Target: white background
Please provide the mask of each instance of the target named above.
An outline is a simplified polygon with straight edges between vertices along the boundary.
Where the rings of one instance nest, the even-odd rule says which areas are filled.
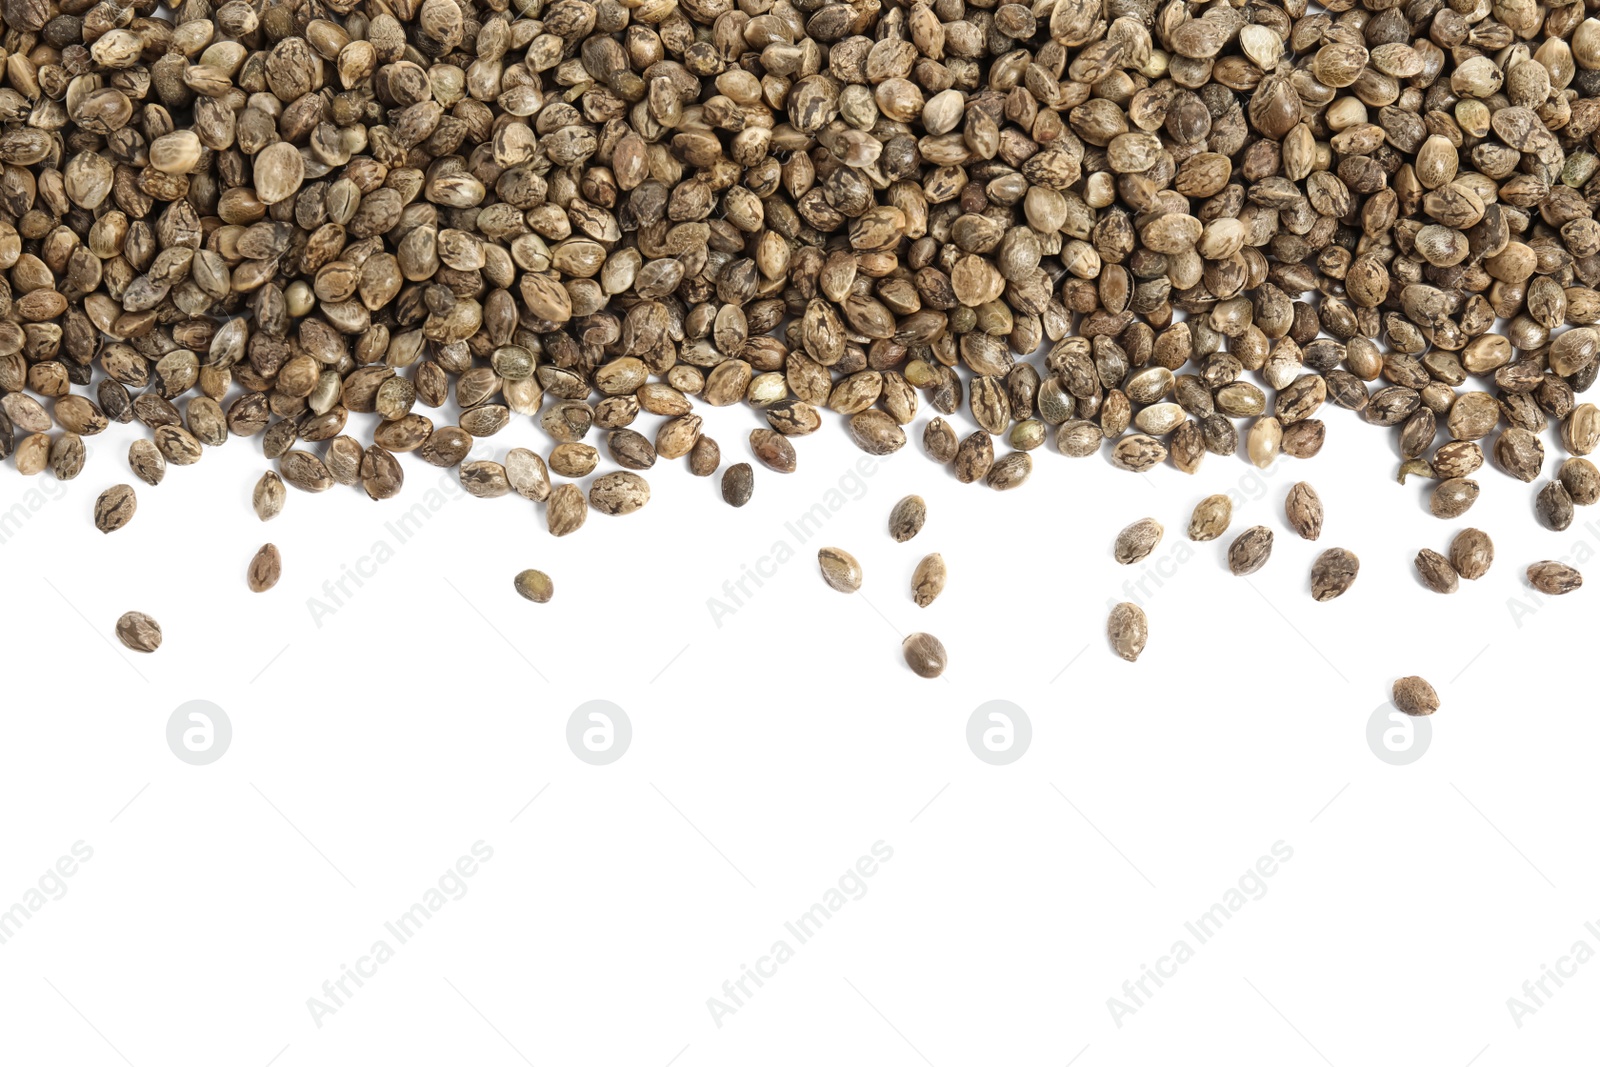
[[[1010,494],[960,484],[921,455],[922,413],[904,450],[852,482],[861,455],[833,423],[798,444],[800,471],[784,477],[757,467],[754,501],[735,511],[679,460],[656,465],[648,507],[553,540],[536,504],[453,494],[405,544],[384,525],[455,477],[405,456],[406,493],[381,505],[344,486],[315,498],[291,489],[282,517],[262,525],[248,503],[263,461],[258,440],[232,442],[150,489],[127,472],[128,426],[92,439],[90,465],[72,484],[0,472],[0,514],[24,507],[0,548],[11,627],[6,635],[0,909],[16,904],[78,840],[94,854],[0,949],[0,1061],[100,1065],[429,1063],[516,1064],[1144,1064],[1201,1058],[1302,1065],[1574,1062],[1590,1048],[1600,964],[1583,967],[1517,1027],[1506,1001],[1581,940],[1600,952],[1600,871],[1592,847],[1595,590],[1534,599],[1522,572],[1535,559],[1590,556],[1600,544],[1600,508],[1558,535],[1536,525],[1530,487],[1486,468],[1482,500],[1460,523],[1428,516],[1425,482],[1396,485],[1393,434],[1332,410],[1324,454],[1257,473],[1243,461],[1208,457],[1195,477],[1164,467],[1144,477],[1040,449],[1032,481]],[[318,1027],[306,1003],[353,964],[479,840],[494,850],[466,888]],[[1368,749],[1368,721],[1400,674],[1427,676],[1444,700],[1423,759],[1391,767]],[[1419,585],[1410,560],[1469,523],[1491,532],[1499,554],[1489,575],[1445,599]],[[191,699],[215,701],[232,720],[232,747],[211,766],[187,766],[166,747],[167,718]],[[581,763],[565,742],[568,716],[594,698],[616,702],[632,720],[632,747],[608,767]],[[965,741],[973,709],[999,698],[1026,709],[1032,747],[1009,767],[981,763]],[[894,854],[806,945],[784,931],[881,840]],[[1151,643],[1137,665],[1117,660],[1103,638],[1108,604],[1143,577]],[[1294,854],[1206,945],[1185,931],[1281,840]],[[781,938],[795,956],[718,1027],[706,1004]],[[1182,938],[1195,956],[1118,1026],[1107,1003]],[[717,627],[707,603],[782,540],[797,554]],[[1333,545],[1360,555],[1361,577],[1342,600],[1310,600],[1310,561]],[[1301,477],[1318,488],[1328,515],[1320,543],[1301,542],[1283,525],[1283,495]],[[1223,561],[1230,536],[1257,522],[1278,532],[1271,562],[1249,580],[1229,576]],[[1183,538],[1192,505],[1215,491],[1241,498],[1229,537],[1202,546]],[[90,521],[96,494],[122,480],[137,485],[140,507],[128,528],[101,536]],[[394,553],[319,624],[310,601],[382,542]],[[1118,529],[1148,514],[1168,535],[1145,564],[1120,568],[1110,554]],[[903,633],[938,634],[951,658],[943,680],[915,678],[899,655]],[[820,545],[846,547],[867,573],[860,595],[831,592],[815,570]],[[115,644],[114,621],[128,609],[152,613],[166,631],[162,649],[142,657]],[[728,464],[747,459],[752,412],[703,411]],[[931,550],[948,561],[948,590],[926,610],[910,602],[911,570]],[[928,499],[927,527],[907,545],[888,538],[887,512],[910,491]],[[283,551],[283,581],[265,595],[246,589],[245,565],[267,539]],[[843,485],[845,502],[803,545],[784,525]],[[546,606],[520,600],[510,579],[526,566],[549,572],[557,593]],[[486,453],[549,442],[520,418]]]

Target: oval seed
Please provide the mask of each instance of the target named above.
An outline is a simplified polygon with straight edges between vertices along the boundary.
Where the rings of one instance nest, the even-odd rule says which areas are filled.
[[[914,602],[920,607],[927,607],[943,591],[947,576],[947,570],[942,555],[938,553],[930,553],[920,561],[914,571],[912,579],[912,589]]]
[[[742,507],[749,502],[753,493],[753,469],[749,463],[739,463],[731,466],[724,472],[721,485],[722,497],[727,504],[734,507]]]
[[[1324,514],[1322,502],[1313,488],[1305,482],[1300,482],[1291,487],[1285,501],[1286,520],[1299,536],[1306,540],[1315,541],[1320,537]]]
[[[902,543],[915,537],[924,525],[926,517],[926,503],[920,496],[908,495],[900,500],[891,511],[889,518],[889,531],[894,540]]]
[[[1216,494],[1206,498],[1196,505],[1189,524],[1188,535],[1192,541],[1210,541],[1216,539],[1226,532],[1231,522],[1232,504],[1230,498],[1223,494]]]
[[[1472,580],[1482,577],[1489,570],[1494,558],[1493,543],[1487,534],[1475,528],[1467,528],[1458,533],[1452,542],[1449,555],[1451,565],[1461,578]]]
[[[818,551],[818,561],[823,579],[831,588],[844,593],[854,593],[860,589],[863,576],[861,566],[852,555],[841,549],[829,547]]]
[[[275,545],[268,543],[262,546],[253,557],[248,568],[247,577],[249,588],[256,593],[267,591],[276,585],[281,575],[281,555]]]
[[[1230,546],[1228,553],[1229,570],[1235,575],[1249,575],[1261,569],[1270,557],[1273,544],[1273,533],[1268,527],[1254,526],[1241,533]]]
[[[132,519],[137,507],[136,493],[130,485],[120,484],[106,490],[97,498],[94,510],[94,524],[101,533],[110,533],[123,527]]]
[[[133,651],[149,653],[159,648],[162,641],[162,631],[158,623],[150,616],[140,612],[127,612],[118,619],[115,628],[116,635],[123,645]]]
[[[277,473],[269,470],[263,473],[252,494],[252,506],[260,521],[269,521],[280,514],[286,502],[286,490],[283,482]]]
[[[535,569],[528,569],[520,572],[514,577],[514,586],[519,595],[536,603],[547,603],[553,596],[553,584],[549,576],[543,572]]]
[[[1437,693],[1427,681],[1417,676],[1408,676],[1395,680],[1392,689],[1392,701],[1396,708],[1409,715],[1418,716],[1430,715],[1438,710],[1440,703]]]
[[[1449,559],[1437,552],[1429,549],[1423,549],[1416,555],[1414,563],[1419,576],[1425,585],[1437,593],[1448,594],[1456,592],[1459,586],[1459,575]]]
[[[1355,554],[1343,548],[1332,548],[1321,553],[1314,562],[1311,573],[1313,599],[1318,602],[1325,602],[1343,595],[1353,584],[1359,571],[1359,560]]]
[[[1127,526],[1119,533],[1114,546],[1114,557],[1119,564],[1128,565],[1146,558],[1160,542],[1164,533],[1162,525],[1152,518],[1144,518]]]
[[[947,665],[947,653],[942,643],[933,635],[918,632],[910,635],[903,640],[902,650],[905,661],[912,671],[922,678],[937,678],[943,673]]]
[[[1575,568],[1556,561],[1543,561],[1528,566],[1527,573],[1528,581],[1538,590],[1549,595],[1564,595],[1581,587],[1583,581],[1582,576]]]
[[[1148,620],[1143,610],[1135,604],[1123,602],[1113,608],[1108,619],[1107,630],[1109,640],[1113,649],[1120,658],[1130,662],[1136,661],[1146,646],[1148,635]]]

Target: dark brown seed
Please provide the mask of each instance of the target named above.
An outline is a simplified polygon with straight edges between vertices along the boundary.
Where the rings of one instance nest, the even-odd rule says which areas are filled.
[[[125,484],[120,484],[103,491],[96,501],[94,509],[94,520],[96,528],[103,533],[110,533],[123,527],[132,519],[137,507],[137,498],[133,488]]]
[[[742,507],[749,502],[753,493],[753,469],[749,463],[739,463],[729,467],[722,476],[721,490],[724,501],[734,507]]]
[[[1337,598],[1347,591],[1355,581],[1359,570],[1359,560],[1355,554],[1343,548],[1332,548],[1321,553],[1314,561],[1311,572],[1312,594],[1315,601],[1324,602]]]
[[[1230,546],[1228,552],[1228,562],[1230,570],[1234,575],[1246,575],[1253,574],[1264,566],[1270,556],[1273,544],[1273,532],[1265,526],[1254,526],[1241,533]]]
[[[1432,493],[1430,501],[1430,512],[1437,517],[1447,519],[1455,518],[1465,513],[1475,503],[1479,493],[1479,487],[1476,481],[1464,478],[1450,478],[1436,486]]]
[[[1313,488],[1305,482],[1300,482],[1291,487],[1285,501],[1285,513],[1288,524],[1303,539],[1314,541],[1320,537],[1324,514],[1322,502]]]
[[[149,653],[159,648],[162,641],[162,631],[155,619],[141,612],[127,612],[119,618],[115,627],[116,635],[123,645],[133,651]]]
[[[1573,502],[1562,482],[1552,480],[1541,489],[1536,498],[1536,513],[1540,522],[1549,529],[1556,531],[1563,531],[1571,527],[1574,517],[1574,509]]]
[[[264,592],[276,585],[281,575],[281,554],[274,544],[269,543],[263,545],[251,560],[248,568],[247,577],[249,588],[254,592]]]
[[[720,449],[715,440],[707,436],[700,435],[689,453],[689,466],[692,474],[699,477],[706,477],[716,472],[720,465]]]
[[[922,678],[936,678],[943,673],[947,665],[947,653],[941,642],[930,634],[918,632],[910,635],[903,640],[902,649],[905,661],[912,671]]]
[[[1542,561],[1529,566],[1527,570],[1528,579],[1531,585],[1538,590],[1549,595],[1563,595],[1580,588],[1583,582],[1581,574],[1574,567],[1555,561]]]
[[[923,527],[926,517],[926,502],[918,495],[908,495],[900,500],[891,511],[889,518],[889,532],[896,542],[905,542],[916,536]]]
[[[1432,686],[1425,680],[1417,676],[1408,676],[1397,679],[1392,685],[1392,702],[1396,708],[1408,715],[1419,716],[1430,715],[1437,711],[1440,705],[1439,697]]]
[[[1144,650],[1148,637],[1148,622],[1145,612],[1135,604],[1124,602],[1114,606],[1108,618],[1107,629],[1108,638],[1114,652],[1121,658],[1129,662],[1135,662]]]
[[[844,593],[854,593],[860,589],[863,576],[861,566],[852,555],[841,549],[829,547],[819,550],[818,555],[819,566],[823,579],[831,588]]]
[[[541,571],[533,569],[520,571],[515,577],[514,586],[519,595],[536,603],[547,603],[553,596],[553,584],[548,575]]]
[[[1428,549],[1423,549],[1416,555],[1414,563],[1419,576],[1425,585],[1437,593],[1448,594],[1456,592],[1459,586],[1459,575],[1451,561],[1438,552]]]
[[[757,429],[750,432],[750,444],[756,458],[766,466],[780,473],[792,473],[796,470],[797,458],[794,448],[786,437],[770,429]]]
[[[1487,573],[1493,561],[1494,555],[1493,543],[1487,534],[1475,528],[1466,528],[1456,535],[1451,544],[1449,556],[1451,565],[1461,578],[1475,580]]]

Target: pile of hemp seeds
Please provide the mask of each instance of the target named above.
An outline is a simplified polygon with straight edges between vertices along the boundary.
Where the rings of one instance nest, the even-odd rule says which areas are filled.
[[[79,475],[87,437],[136,419],[151,431],[126,456],[135,479],[151,486],[233,437],[256,438],[271,463],[253,498],[263,520],[280,512],[287,494],[357,486],[379,501],[400,492],[408,465],[457,467],[467,492],[539,502],[552,535],[576,532],[591,510],[623,516],[649,501],[648,469],[666,459],[709,477],[723,465],[701,412],[744,403],[758,416],[749,453],[768,472],[795,470],[798,440],[830,423],[875,456],[902,449],[924,406],[922,449],[963,481],[1008,491],[1025,483],[1040,448],[1137,472],[1242,452],[1256,465],[1320,452],[1328,403],[1397,432],[1401,476],[1434,480],[1432,511],[1453,520],[1473,505],[1484,460],[1536,488],[1535,516],[1555,530],[1600,497],[1600,408],[1580,400],[1600,372],[1600,24],[1582,5],[1513,0],[1270,2],[765,0],[300,0],[188,0],[161,18],[155,1],[0,0],[0,453],[22,474]],[[537,421],[553,447],[466,458],[515,419]],[[96,503],[95,522],[110,532],[134,517],[135,489],[118,483]],[[155,621],[132,612],[117,629],[131,648],[160,643]],[[270,544],[248,566],[251,588],[271,588],[282,562]],[[730,504],[750,499],[754,468],[738,463],[723,479]],[[1564,593],[1580,576],[1535,563],[1529,581]],[[549,600],[550,578],[535,570],[515,583],[532,600]],[[1323,589],[1354,578],[1350,560],[1323,566]],[[1450,585],[1436,553],[1417,565],[1430,586]],[[1546,477],[1545,435],[1569,455]],[[1240,567],[1265,555],[1257,535],[1239,548]],[[1112,619],[1129,649],[1143,621]],[[979,429],[962,437],[945,418],[959,413]]]

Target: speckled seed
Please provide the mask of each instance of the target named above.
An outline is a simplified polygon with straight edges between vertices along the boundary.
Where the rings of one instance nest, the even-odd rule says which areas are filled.
[[[942,464],[947,464],[954,459],[959,443],[956,433],[944,419],[936,417],[925,427],[923,438],[923,447],[931,459]]]
[[[1033,460],[1027,452],[1012,452],[998,459],[985,475],[985,481],[988,486],[998,491],[1005,491],[1021,486],[1031,474]]]
[[[159,485],[163,479],[166,471],[166,460],[152,442],[144,438],[139,438],[130,444],[128,455],[129,468],[140,480],[151,486]]]
[[[280,553],[274,544],[268,543],[260,548],[250,562],[247,574],[248,585],[251,590],[258,593],[266,591],[276,585],[281,575],[282,562]]]
[[[1229,497],[1223,494],[1216,494],[1206,498],[1195,506],[1188,529],[1188,537],[1195,541],[1212,541],[1224,534],[1231,522],[1232,503]]]
[[[919,607],[927,607],[943,590],[947,576],[947,569],[941,554],[931,552],[918,563],[913,575],[912,582],[913,599]]]
[[[1528,566],[1527,576],[1531,585],[1538,590],[1549,595],[1563,595],[1580,588],[1583,582],[1582,576],[1575,568],[1557,561],[1542,561]]]
[[[261,521],[269,521],[280,514],[286,501],[286,490],[283,482],[277,473],[271,470],[264,472],[253,491],[252,498],[253,509]]]
[[[1160,542],[1164,533],[1162,525],[1153,518],[1144,518],[1127,526],[1118,534],[1114,546],[1114,557],[1119,564],[1128,565],[1146,558]]]
[[[1540,490],[1536,498],[1536,514],[1541,524],[1554,531],[1564,531],[1570,527],[1574,518],[1574,509],[1573,502],[1564,485],[1559,481],[1551,481]]]
[[[514,579],[514,586],[519,595],[536,603],[547,603],[553,595],[553,584],[549,576],[543,572],[535,569],[527,569],[518,573]]]
[[[943,673],[947,665],[947,655],[943,644],[935,637],[929,634],[919,632],[910,635],[903,640],[902,650],[905,661],[912,671],[922,678],[936,678]]]
[[[725,502],[734,507],[742,507],[750,500],[753,492],[753,469],[749,463],[739,463],[729,467],[723,474],[721,485],[721,493]]]
[[[749,440],[752,449],[757,459],[772,470],[782,473],[791,473],[795,471],[797,463],[797,457],[793,446],[786,437],[770,429],[757,429],[751,431]]]
[[[1126,602],[1115,605],[1108,618],[1107,633],[1112,649],[1120,658],[1130,662],[1136,661],[1146,646],[1148,635],[1148,620],[1143,610],[1135,604]]]
[[[1417,716],[1430,715],[1437,711],[1440,705],[1439,697],[1432,686],[1423,678],[1416,676],[1408,676],[1397,679],[1392,685],[1392,701],[1396,708],[1409,715]]]
[[[630,471],[616,471],[597,477],[591,485],[589,493],[589,503],[596,510],[608,515],[620,516],[630,514],[642,508],[650,500],[650,487],[643,477]]]
[[[150,616],[141,612],[128,612],[121,616],[116,623],[115,630],[118,639],[130,650],[147,653],[153,652],[160,647],[162,640],[162,631],[157,621]]]
[[[891,511],[889,519],[889,531],[894,540],[902,543],[915,537],[922,528],[926,518],[926,505],[924,499],[916,495],[908,495],[900,500]]]
[[[1430,512],[1437,517],[1447,519],[1459,517],[1472,507],[1479,495],[1479,485],[1475,480],[1464,478],[1452,478],[1439,483],[1432,492],[1430,503]]]
[[[1452,566],[1461,578],[1472,580],[1482,577],[1491,567],[1495,555],[1492,541],[1487,534],[1477,528],[1467,528],[1458,533],[1452,542],[1449,555]]]
[[[1228,562],[1230,570],[1234,575],[1249,575],[1261,569],[1269,558],[1273,544],[1273,532],[1265,526],[1254,526],[1241,533],[1232,543],[1228,551]]]
[[[853,556],[841,549],[830,547],[819,549],[818,556],[819,567],[824,581],[834,590],[844,593],[854,593],[860,589],[863,576],[861,566]]]
[[[706,477],[714,473],[720,467],[720,448],[715,440],[707,436],[701,435],[692,447],[688,457],[689,466],[692,474],[699,477]]]
[[[1353,553],[1343,548],[1331,548],[1320,554],[1314,562],[1311,571],[1312,594],[1315,601],[1324,602],[1337,598],[1346,592],[1355,581],[1359,571],[1359,558]]]
[[[1287,495],[1285,503],[1285,513],[1289,526],[1303,539],[1314,541],[1320,537],[1324,514],[1323,506],[1316,491],[1307,483],[1301,481],[1292,486]]]
[[[1456,592],[1459,586],[1459,576],[1454,566],[1444,555],[1430,549],[1422,549],[1415,558],[1414,563],[1419,576],[1425,585],[1437,593],[1448,594]]]
[[[1600,472],[1590,460],[1580,457],[1571,457],[1562,464],[1559,474],[1560,481],[1566,489],[1573,504],[1580,506],[1588,506],[1600,501]]]
[[[109,533],[120,529],[130,521],[136,511],[137,501],[135,492],[130,485],[120,484],[103,491],[97,499],[94,509],[94,524],[103,533]]]
[[[549,532],[554,536],[561,537],[573,532],[583,525],[587,515],[588,507],[581,489],[573,483],[561,483],[552,489],[546,502],[546,515]]]

